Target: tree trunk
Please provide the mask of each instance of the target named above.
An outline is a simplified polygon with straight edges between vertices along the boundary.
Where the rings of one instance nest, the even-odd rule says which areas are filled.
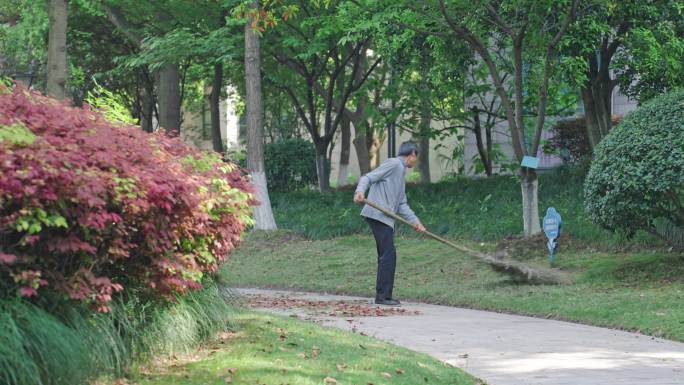
[[[173,63],[165,65],[159,72],[159,86],[158,91],[159,113],[159,125],[169,132],[175,131],[180,132],[180,107],[181,103],[180,96],[180,84],[179,67],[177,63]]]
[[[609,64],[613,54],[604,51],[600,53],[599,57],[593,54],[588,57],[589,64],[588,77],[587,81],[581,89],[581,95],[585,113],[585,119],[587,131],[587,135],[592,153],[600,141],[610,130],[612,126],[612,94],[615,84],[614,80],[610,78]]]
[[[339,170],[338,177],[338,181],[337,185],[342,186],[347,185],[348,175],[348,170],[350,157],[351,135],[351,123],[349,119],[343,117],[341,123],[341,148]]]
[[[487,176],[493,176],[493,150],[492,125],[488,124],[485,126],[486,140],[486,149],[487,147],[486,155],[487,153],[486,159],[485,168]]]
[[[429,153],[430,149],[430,138],[427,136],[422,136],[419,141],[419,148],[420,150],[418,158],[418,162],[417,167],[420,174],[420,184],[428,184],[431,182],[430,173],[430,165],[429,161],[430,157]]]
[[[541,231],[538,204],[538,179],[535,171],[531,169],[524,169],[520,172],[522,173],[521,184],[523,207],[524,236],[527,237],[537,234]]]
[[[417,167],[420,174],[420,184],[430,184],[429,146],[432,116],[432,98],[429,80],[425,72],[420,81],[420,95],[421,99],[420,116],[419,131],[417,137],[420,149],[418,163]],[[426,45],[424,43],[421,55],[421,61],[423,68],[427,69],[431,66],[431,62],[429,52]]]
[[[430,124],[432,119],[430,94],[427,90],[422,97],[422,101],[420,123],[418,138],[419,146],[419,150],[418,163],[417,167],[420,174],[420,184],[430,184],[430,165],[429,161],[430,157],[429,153],[430,147]]]
[[[587,137],[592,154],[601,138],[600,135],[600,130],[597,119],[597,113],[595,110],[595,104],[593,98],[593,94],[590,86],[587,85],[581,89],[582,102],[584,108],[586,131]]]
[[[221,153],[223,153],[223,143],[221,135],[220,122],[220,99],[223,82],[223,67],[222,63],[216,63],[214,66],[214,75],[212,83],[212,88],[210,98],[210,111],[211,125],[212,143],[214,151]]]
[[[371,170],[370,163],[370,158],[369,147],[366,133],[365,124],[362,122],[354,122],[355,133],[355,137],[353,142],[356,152],[361,176],[367,173]]]
[[[153,126],[155,102],[154,93],[154,84],[145,73],[138,78],[141,85],[141,110],[140,125],[145,132],[153,132],[154,128]]]
[[[475,136],[476,142],[476,146],[480,160],[483,166],[486,175],[489,177],[492,175],[491,158],[491,130],[487,130],[486,134],[486,138],[487,142],[486,145],[483,139],[481,122],[480,115],[479,111],[475,110],[473,112],[473,128],[472,130]]]
[[[260,45],[259,36],[256,30],[251,27],[251,19],[245,26],[245,71],[246,93],[247,133],[247,167],[256,189],[256,198],[260,204],[254,210],[255,228],[263,230],[275,230],[276,226],[271,207],[266,180],[263,153],[263,113],[260,66]],[[258,0],[250,3],[250,8],[259,8]]]
[[[49,5],[49,26],[48,49],[48,57],[47,64],[48,68],[47,79],[47,95],[60,100],[66,98],[67,64],[67,54],[66,50],[67,36],[67,23],[68,11],[67,0],[50,0]]]
[[[367,143],[369,146],[368,153],[369,151],[369,165],[371,170],[377,168],[380,164],[380,150],[382,145],[382,141],[373,130],[370,137],[367,136]]]
[[[327,152],[328,143],[319,142],[315,144],[316,166],[320,192],[326,193],[331,191],[330,182],[330,167]]]

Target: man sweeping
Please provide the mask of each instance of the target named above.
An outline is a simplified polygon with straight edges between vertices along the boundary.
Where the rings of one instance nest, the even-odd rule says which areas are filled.
[[[401,144],[398,157],[387,159],[377,168],[361,177],[355,192],[354,201],[362,204],[365,200],[365,192],[370,187],[368,199],[391,211],[396,213],[411,223],[417,231],[424,232],[425,228],[408,205],[405,190],[405,176],[408,169],[414,167],[417,162],[419,150],[416,142],[408,141]],[[361,214],[369,224],[373,233],[376,243],[378,258],[375,304],[396,306],[401,303],[392,297],[396,262],[396,250],[394,244],[394,219],[384,214],[380,211],[366,204],[362,209]]]

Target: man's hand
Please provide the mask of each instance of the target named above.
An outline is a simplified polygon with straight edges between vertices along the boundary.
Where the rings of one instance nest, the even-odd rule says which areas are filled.
[[[414,229],[417,231],[422,233],[426,231],[426,229],[419,220],[414,225]]]
[[[365,199],[364,193],[359,191],[354,194],[354,202],[358,203],[362,203],[366,200]]]

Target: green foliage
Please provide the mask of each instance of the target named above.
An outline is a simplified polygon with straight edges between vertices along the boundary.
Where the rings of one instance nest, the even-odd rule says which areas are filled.
[[[10,125],[0,125],[0,141],[6,141],[10,143],[15,146],[24,147],[31,145],[35,141],[36,137],[31,131],[19,123],[17,123]]]
[[[292,191],[308,187],[316,184],[317,178],[315,163],[315,151],[311,142],[303,139],[292,138],[278,141],[266,144],[264,151],[264,159],[269,190],[280,191]]]
[[[627,115],[603,140],[596,149],[595,157],[585,183],[586,211],[593,221],[608,229],[625,231],[628,235],[640,229],[655,232],[655,221],[659,218],[664,218],[678,227],[684,227],[684,91],[679,90],[655,98],[637,110]]]
[[[134,299],[125,302],[117,302],[109,314],[93,314],[71,306],[59,307],[49,312],[22,299],[7,299],[0,301],[0,382],[7,385],[62,385],[85,384],[95,377],[105,374],[122,375],[133,363],[145,361],[153,356],[164,356],[188,351],[220,330],[225,330],[230,324],[234,312],[220,289],[209,282],[202,291],[194,292],[182,298],[169,307],[143,305]]]
[[[671,21],[663,21],[647,27],[633,29],[627,41],[627,49],[619,52],[616,61],[619,77],[620,89],[628,95],[642,101],[647,100],[665,91],[684,86],[684,78],[682,74],[684,70],[684,20],[684,6],[680,4],[678,25]]]
[[[3,54],[4,64],[9,67],[10,71],[26,71],[40,63],[47,62],[47,43],[48,21],[47,2],[27,0],[3,0],[0,4],[0,50]]]
[[[126,108],[126,103],[120,95],[116,95],[103,87],[94,80],[94,88],[88,91],[85,100],[91,107],[101,112],[109,121],[130,124],[137,124],[136,120],[132,118],[130,111]]]

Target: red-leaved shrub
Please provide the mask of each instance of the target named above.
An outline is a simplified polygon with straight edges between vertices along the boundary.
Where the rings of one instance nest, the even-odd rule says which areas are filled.
[[[548,154],[559,154],[562,156],[566,156],[568,161],[573,162],[577,162],[591,155],[591,150],[587,130],[585,117],[584,116],[561,120],[550,128],[552,136],[544,146],[543,151]],[[621,116],[612,116],[612,126],[616,125],[620,122]]]
[[[236,166],[221,161],[217,155],[192,149],[178,139],[144,132],[138,127],[111,123],[87,107],[74,108],[19,87],[0,89],[0,296],[16,295],[35,296],[47,289],[89,304],[99,311],[107,311],[113,293],[126,289],[144,290],[151,297],[168,296],[199,288],[204,274],[213,272],[240,240],[241,233],[250,220],[250,206],[254,203],[249,183]]]

